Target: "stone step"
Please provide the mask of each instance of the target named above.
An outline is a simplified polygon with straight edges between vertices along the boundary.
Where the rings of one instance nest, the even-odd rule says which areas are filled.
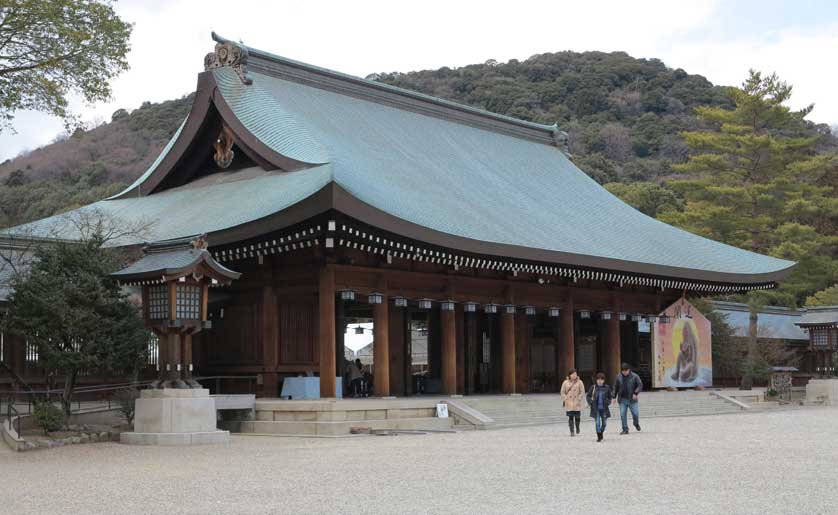
[[[453,418],[394,418],[389,419],[354,421],[243,421],[240,426],[242,433],[281,435],[310,436],[341,436],[350,434],[351,427],[369,427],[374,429],[444,430],[453,428]]]

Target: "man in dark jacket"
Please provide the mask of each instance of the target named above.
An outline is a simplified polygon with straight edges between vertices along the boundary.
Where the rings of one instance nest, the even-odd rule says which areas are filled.
[[[619,404],[622,427],[621,435],[628,434],[627,411],[630,410],[632,414],[633,424],[637,431],[641,430],[639,423],[638,395],[642,390],[642,382],[639,376],[632,371],[629,363],[622,363],[621,371],[615,380],[612,394],[614,398],[618,400]]]

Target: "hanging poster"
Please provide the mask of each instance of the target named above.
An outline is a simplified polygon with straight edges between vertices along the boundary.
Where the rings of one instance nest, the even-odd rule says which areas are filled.
[[[678,387],[712,386],[711,323],[689,302],[682,298],[675,302],[659,315],[669,316],[669,323],[655,323],[652,330],[653,338],[653,388]]]

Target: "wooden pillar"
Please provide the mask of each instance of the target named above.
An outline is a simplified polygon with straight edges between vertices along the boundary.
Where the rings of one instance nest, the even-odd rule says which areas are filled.
[[[621,360],[620,325],[618,314],[614,312],[611,319],[607,321],[606,355],[605,357],[607,384],[613,384],[614,380],[620,372]]]
[[[390,389],[391,395],[404,395],[406,392],[405,383],[405,379],[407,375],[405,362],[406,358],[407,346],[405,339],[405,308],[396,308],[389,311],[390,319],[388,324],[389,328],[390,358]]]
[[[571,368],[575,368],[574,313],[574,304],[570,298],[561,311],[560,316],[560,330],[559,353],[560,357],[559,364],[559,377],[563,378]]]
[[[442,373],[443,393],[450,395],[456,394],[457,390],[457,379],[456,370],[457,366],[456,339],[456,322],[455,311],[443,310],[441,312],[442,359]]]
[[[504,305],[501,317],[502,362],[502,392],[511,394],[516,392],[516,354],[515,313],[506,313],[506,309]]]
[[[477,392],[476,378],[478,371],[479,364],[482,360],[482,346],[478,344],[478,325],[477,314],[474,312],[465,313],[466,336],[465,369],[466,376],[464,393],[469,394]]]
[[[373,308],[374,324],[373,333],[374,331],[373,347],[374,357],[374,394],[378,397],[385,397],[390,396],[390,383],[389,322],[389,297],[385,294],[384,298],[381,304],[375,304]]]
[[[320,398],[336,398],[336,349],[334,269],[328,265],[324,265],[319,272],[319,329],[318,336],[320,384]]]
[[[279,310],[275,293],[273,288],[267,286],[262,288],[262,300],[261,304],[262,312],[261,320],[262,324],[261,332],[263,361],[263,395],[267,397],[275,397],[279,395],[278,379],[279,337],[278,321],[279,317]]]
[[[164,372],[166,381],[175,381],[181,378],[181,374],[178,368],[181,362],[181,339],[179,335],[175,333],[169,333],[166,337],[165,347],[166,365]]]
[[[516,377],[517,383],[516,391],[522,393],[528,393],[530,384],[530,350],[529,346],[530,320],[530,316],[520,311],[517,315],[516,329],[517,329],[516,345],[517,365]]]
[[[465,339],[465,315],[462,304],[457,304],[455,313],[456,323],[456,361],[457,393],[461,394],[466,393],[466,366],[465,362],[466,352],[465,348],[466,344]]]
[[[191,334],[185,334],[182,338],[182,358],[183,368],[182,377],[186,379],[192,379],[192,346],[193,338]]]

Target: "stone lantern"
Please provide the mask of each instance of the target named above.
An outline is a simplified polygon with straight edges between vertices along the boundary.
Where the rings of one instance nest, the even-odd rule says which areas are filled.
[[[146,324],[159,338],[159,374],[151,389],[142,391],[141,398],[136,401],[134,432],[122,434],[122,442],[141,444],[187,445],[195,443],[213,443],[227,441],[229,432],[217,431],[215,425],[215,404],[208,391],[192,378],[192,336],[202,330],[212,328],[208,317],[208,300],[210,287],[226,286],[241,275],[224,267],[215,261],[207,249],[207,242],[203,237],[152,244],[144,248],[144,256],[136,262],[112,275],[121,285],[139,286],[142,290],[143,317]]]

